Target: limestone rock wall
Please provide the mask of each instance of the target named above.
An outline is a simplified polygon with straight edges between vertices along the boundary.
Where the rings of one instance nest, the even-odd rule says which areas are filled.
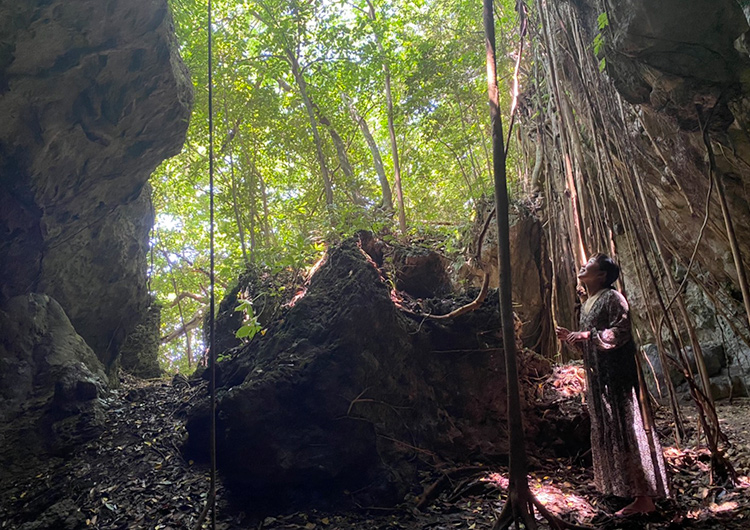
[[[614,245],[624,271],[624,285],[644,341],[654,340],[648,322],[649,311],[659,319],[662,313],[642,255],[648,254],[662,292],[667,300],[675,293],[666,280],[669,273],[678,284],[686,277],[686,267],[700,237],[700,245],[683,293],[702,343],[708,350],[721,345],[728,365],[746,383],[750,382],[750,332],[717,193],[718,185],[724,186],[745,269],[750,265],[750,104],[750,57],[748,53],[748,22],[736,0],[667,0],[659,3],[646,0],[578,0],[567,2],[542,2],[543,48],[539,69],[545,78],[544,84],[528,86],[521,113],[526,140],[524,149],[531,168],[536,160],[543,159],[540,183],[532,190],[545,219],[557,281],[553,287],[560,323],[570,318],[579,239],[575,225],[578,220],[586,251],[611,251]],[[709,201],[709,165],[704,129],[716,158],[717,178]],[[670,265],[667,273],[657,258],[657,238]],[[652,214],[657,237],[649,229],[641,194]],[[716,376],[729,379],[731,375],[720,371]],[[598,56],[594,56],[594,40],[598,41]],[[561,303],[569,304],[565,311],[558,311]]]
[[[136,377],[147,378],[155,378],[160,376],[162,372],[159,363],[159,353],[161,329],[161,306],[153,300],[142,320],[127,337],[121,349],[120,367]]]
[[[145,252],[154,216],[147,180],[159,162],[179,151],[184,140],[192,98],[189,76],[178,54],[166,0],[51,0],[25,0],[1,4],[0,12],[0,142],[0,300],[31,292],[45,293],[59,301],[78,333],[85,339],[109,372],[114,366],[120,346],[148,305]]]

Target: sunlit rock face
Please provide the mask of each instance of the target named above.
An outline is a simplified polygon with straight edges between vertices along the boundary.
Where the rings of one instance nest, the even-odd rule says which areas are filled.
[[[114,365],[120,345],[148,304],[145,251],[154,216],[147,180],[159,162],[178,152],[184,140],[192,97],[187,71],[178,55],[171,18],[165,0],[70,0],[3,2],[0,13],[0,141],[0,300],[31,292],[42,292],[58,300],[73,324],[109,371]]]

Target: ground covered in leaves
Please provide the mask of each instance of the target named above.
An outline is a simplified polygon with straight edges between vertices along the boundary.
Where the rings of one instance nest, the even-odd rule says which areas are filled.
[[[179,448],[185,439],[184,413],[188,405],[206,390],[204,384],[188,384],[185,379],[144,381],[127,377],[109,400],[107,433],[73,455],[51,459],[25,476],[0,483],[0,528],[27,530],[58,529],[194,529],[208,492],[208,470],[182,458]],[[529,475],[533,491],[552,511],[567,520],[600,528],[697,529],[745,529],[750,525],[750,487],[741,487],[728,491],[708,488],[708,452],[691,446],[678,448],[671,443],[666,410],[657,414],[672,477],[673,499],[659,502],[660,515],[616,521],[609,515],[624,505],[624,500],[600,496],[591,486],[592,478],[585,454],[569,459],[532,459],[534,466]],[[507,469],[484,465],[435,464],[401,506],[391,509],[368,507],[344,513],[324,513],[314,510],[253,518],[228,506],[223,488],[219,487],[217,529],[429,529],[440,530],[456,528],[487,529],[493,526],[495,512],[501,508],[507,481]],[[750,399],[718,404],[718,413],[733,446],[727,452],[741,476],[745,477],[750,469]],[[539,393],[539,400],[553,399],[556,392],[572,411],[579,407],[581,383],[575,367],[558,368]],[[695,426],[694,412],[686,406],[684,411]],[[247,513],[256,508],[248,498]]]

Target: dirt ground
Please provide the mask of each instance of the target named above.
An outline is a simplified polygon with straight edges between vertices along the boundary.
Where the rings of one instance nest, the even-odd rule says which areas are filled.
[[[74,529],[194,529],[208,492],[208,470],[182,458],[179,448],[185,436],[184,413],[188,405],[206,390],[204,386],[127,378],[109,401],[107,433],[71,457],[50,459],[32,475],[0,484],[0,529],[38,530],[47,528]],[[678,449],[669,438],[668,410],[662,408],[656,415],[672,477],[673,498],[658,502],[660,514],[618,521],[610,516],[626,501],[602,496],[593,489],[591,469],[584,465],[585,455],[575,459],[535,459],[529,476],[533,492],[552,512],[569,521],[607,529],[742,529],[750,527],[750,492],[747,476],[750,472],[750,399],[718,403],[718,415],[732,444],[727,453],[745,484],[730,491],[710,488],[708,451],[690,445]],[[446,463],[424,473],[423,479],[399,507],[386,509],[369,507],[343,513],[310,511],[265,516],[261,521],[229,507],[224,489],[219,484],[217,529],[434,529],[492,529],[496,512],[503,506],[508,470],[501,466],[472,466],[462,471],[450,471],[467,465]],[[424,491],[440,479],[443,486],[435,499],[417,510]],[[696,426],[695,410],[685,405],[689,425]],[[581,399],[572,391],[560,399]],[[247,513],[255,508],[249,498]],[[548,528],[541,520],[539,528]]]

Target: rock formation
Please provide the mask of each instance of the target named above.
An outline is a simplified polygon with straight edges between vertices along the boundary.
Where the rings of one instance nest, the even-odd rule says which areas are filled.
[[[743,306],[738,278],[717,193],[719,186],[724,187],[745,270],[750,262],[750,146],[748,105],[750,62],[747,45],[748,25],[740,5],[734,0],[707,0],[651,2],[644,0],[613,2],[586,0],[580,2],[544,3],[542,40],[546,50],[540,69],[546,83],[527,88],[520,113],[526,140],[523,144],[530,167],[542,163],[536,191],[545,223],[554,273],[553,297],[557,320],[563,325],[575,325],[574,291],[579,225],[588,252],[617,250],[624,272],[624,285],[644,342],[653,342],[649,312],[658,320],[662,313],[642,257],[646,252],[668,299],[674,294],[655,249],[659,243],[676,286],[683,280],[697,241],[701,238],[683,297],[697,328],[700,343],[708,348],[721,343],[734,373],[750,384],[750,330]],[[706,129],[716,160],[716,179],[710,201],[706,200],[710,185],[707,147],[702,134]],[[650,230],[637,182],[641,183],[656,235]],[[598,57],[591,54],[594,41]]]
[[[121,355],[120,364],[122,368],[134,376],[142,378],[152,378],[159,377],[161,370],[159,363],[159,353],[161,330],[161,307],[153,300],[142,320],[127,337],[121,349]]]
[[[146,0],[101,2],[95,0],[55,1],[6,2],[1,9],[0,30],[0,202],[0,299],[33,292],[48,294],[59,302],[78,331],[111,373],[121,345],[148,306],[145,251],[154,217],[147,180],[160,161],[178,152],[184,140],[192,95],[188,74],[178,54],[167,2]]]
[[[180,149],[185,136],[192,95],[187,72],[177,52],[167,1],[30,0],[4,3],[0,9],[0,160],[0,468],[3,473],[30,472],[34,459],[66,454],[103,430],[102,408],[108,380],[117,381],[117,359],[124,340],[146,312],[150,300],[146,285],[146,250],[154,216],[147,179],[159,163]]]
[[[244,499],[254,499],[258,510],[276,503],[287,503],[285,509],[309,502],[317,506],[348,500],[345,491],[354,492],[355,501],[369,506],[397,503],[414,483],[416,470],[422,458],[434,463],[442,459],[497,458],[507,452],[505,378],[496,297],[490,297],[481,308],[450,321],[438,322],[408,317],[397,308],[374,263],[360,248],[357,239],[350,239],[329,251],[325,262],[312,277],[304,297],[252,341],[219,365],[217,449],[219,468],[233,491]],[[191,411],[187,425],[189,454],[206,458],[209,415],[206,402]],[[534,372],[535,363],[530,359],[522,366],[522,373]]]
[[[85,342],[76,332],[59,304],[46,295],[31,294],[16,296],[0,306],[0,397],[3,405],[0,409],[0,479],[15,472],[27,470],[33,460],[54,455],[63,455],[82,443],[100,434],[104,427],[101,398],[106,394],[107,382],[103,366]]]

